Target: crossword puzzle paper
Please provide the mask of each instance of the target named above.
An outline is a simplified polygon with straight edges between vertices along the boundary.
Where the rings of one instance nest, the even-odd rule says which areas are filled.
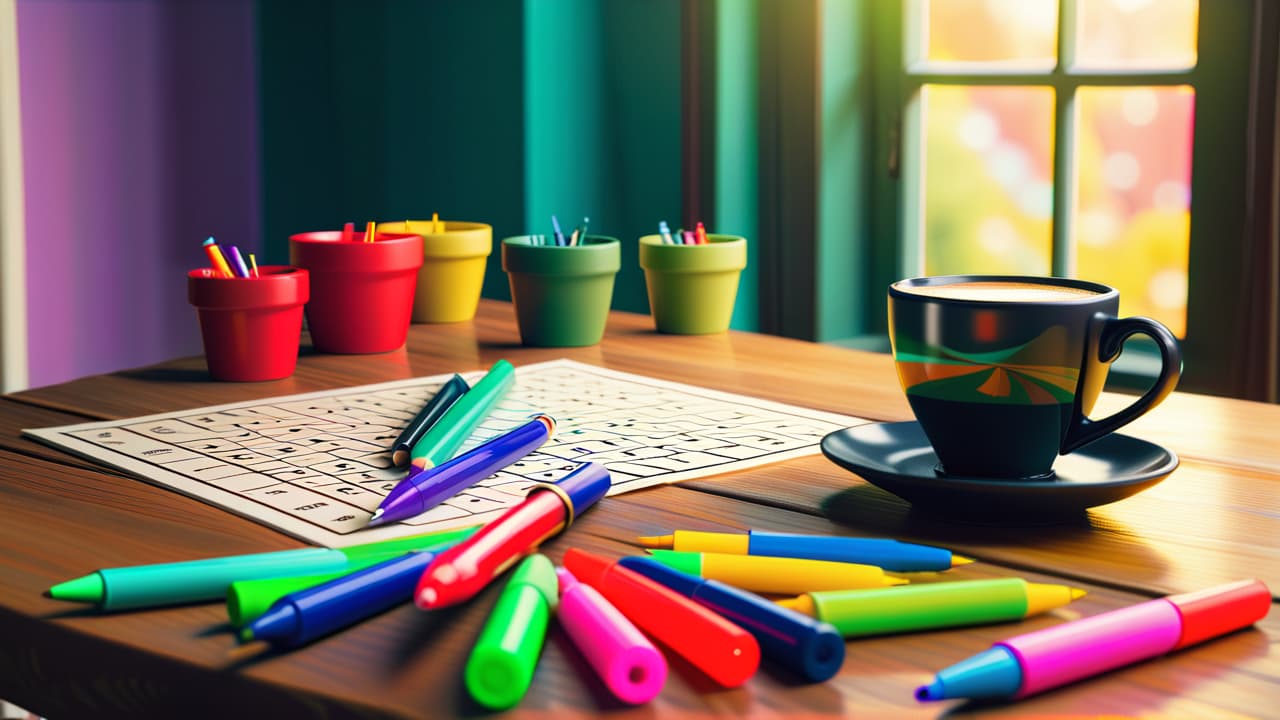
[[[581,462],[596,461],[608,467],[612,477],[611,495],[817,453],[823,436],[865,420],[604,369],[563,359],[518,367],[513,388],[461,449],[461,453],[543,411],[558,420],[555,435],[537,451],[424,514],[403,523],[364,530],[372,511],[408,470],[392,468],[389,448],[402,429],[451,374],[223,405],[129,419],[23,431],[38,440],[196,498],[320,545],[335,547],[486,522],[521,500],[531,483],[557,480]],[[479,371],[463,375],[471,384],[484,375]]]

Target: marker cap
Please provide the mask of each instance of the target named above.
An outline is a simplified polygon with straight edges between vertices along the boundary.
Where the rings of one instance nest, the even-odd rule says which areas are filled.
[[[558,602],[558,582],[552,562],[542,554],[533,554],[519,565],[501,594],[468,660],[464,673],[464,682],[472,697],[487,708],[501,710],[514,706],[524,695],[530,685],[544,641],[551,611]]]
[[[1186,647],[1253,624],[1267,614],[1271,606],[1270,590],[1260,580],[1252,579],[1218,586],[1195,592],[1168,596],[1167,600],[1178,610],[1182,620],[1182,631],[1174,650]]]
[[[529,494],[541,491],[552,491],[561,497],[566,503],[567,515],[565,527],[570,526],[578,514],[604,497],[611,487],[611,477],[605,466],[592,462],[588,462],[580,466],[559,480],[553,483],[537,483],[530,489]]]

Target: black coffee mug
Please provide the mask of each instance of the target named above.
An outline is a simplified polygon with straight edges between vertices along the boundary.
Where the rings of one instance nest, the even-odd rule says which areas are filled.
[[[1176,339],[1164,325],[1144,317],[1117,318],[1119,291],[1098,283],[1063,278],[1010,276],[945,276],[902,280],[889,287],[889,322],[895,365],[912,409],[939,458],[939,473],[955,476],[1010,479],[1044,479],[1052,476],[1052,466],[1058,454],[1066,454],[1114,431],[1152,409],[1174,390],[1181,372],[1181,354]],[[1153,338],[1162,356],[1161,372],[1153,386],[1134,403],[1105,419],[1088,419],[1105,381],[1110,363],[1120,354],[1124,341],[1136,333]]]

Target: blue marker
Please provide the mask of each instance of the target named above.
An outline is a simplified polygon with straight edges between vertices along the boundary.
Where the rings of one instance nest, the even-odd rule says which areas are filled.
[[[551,217],[554,235],[554,241],[556,246],[565,246],[565,238],[557,218],[554,214]]]
[[[411,470],[409,475],[399,482],[383,500],[370,518],[369,526],[384,525],[418,515],[506,467],[541,446],[554,432],[555,422],[549,415],[541,414],[525,424],[491,439],[471,450],[432,468]]]
[[[668,225],[666,221],[662,220],[659,224],[659,232],[661,236],[663,244],[676,244],[672,236]]]
[[[673,535],[638,538],[638,542],[644,547],[696,552],[715,552],[731,554],[799,558],[874,565],[893,572],[940,571],[974,561],[941,548],[901,542],[896,540],[806,535],[752,531],[747,534],[717,533],[677,530]]]
[[[260,639],[279,647],[296,647],[365,619],[411,599],[418,580],[427,566],[435,559],[437,552],[421,551],[394,558],[317,586],[285,596],[241,632],[242,642]]]
[[[590,217],[584,216],[582,225],[581,226],[581,231],[578,235],[578,245],[582,245],[586,244],[586,237],[589,227]]]
[[[765,656],[782,666],[798,672],[810,682],[822,682],[835,675],[842,667],[845,654],[845,640],[832,625],[778,605],[750,592],[738,589],[715,580],[708,580],[683,573],[649,558],[639,557],[623,557],[617,564],[651,579],[715,612],[752,633]]]

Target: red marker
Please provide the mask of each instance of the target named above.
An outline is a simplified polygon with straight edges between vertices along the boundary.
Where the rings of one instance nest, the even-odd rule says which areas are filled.
[[[747,631],[707,608],[611,560],[571,547],[563,557],[564,566],[583,583],[595,588],[631,621],[693,664],[717,682],[727,687],[738,687],[753,675],[761,661],[757,640]]]
[[[470,599],[505,570],[526,555],[532,552],[543,542],[569,526],[577,515],[591,506],[607,493],[611,485],[609,472],[597,463],[585,463],[555,483],[539,483],[532,488],[524,501],[481,529],[465,541],[442,553],[423,572],[414,594],[415,605],[425,610],[447,607]]]
[[[698,244],[707,244],[709,243],[706,230],[703,223],[700,221],[696,223],[695,234]]]

